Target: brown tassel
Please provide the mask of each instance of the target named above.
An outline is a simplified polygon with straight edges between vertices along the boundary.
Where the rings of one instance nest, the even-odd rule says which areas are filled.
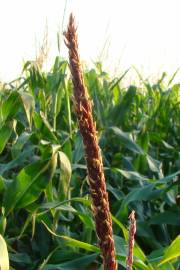
[[[132,270],[133,260],[133,255],[134,239],[136,231],[136,226],[135,211],[132,211],[129,217],[130,223],[129,231],[128,248],[128,254],[126,262],[126,270]]]
[[[78,119],[79,127],[83,140],[85,150],[88,174],[89,181],[90,191],[92,198],[92,207],[96,226],[96,230],[99,240],[99,245],[101,249],[103,258],[104,268],[106,270],[117,270],[117,264],[115,258],[115,249],[114,242],[112,236],[112,222],[111,215],[109,207],[108,195],[106,191],[106,186],[103,168],[101,153],[98,143],[96,133],[96,129],[92,114],[92,107],[84,81],[81,67],[79,54],[78,49],[78,43],[75,23],[73,15],[71,13],[70,17],[67,32],[64,33],[65,37],[65,43],[69,50],[69,57],[70,67],[74,89],[75,108],[76,114]]]

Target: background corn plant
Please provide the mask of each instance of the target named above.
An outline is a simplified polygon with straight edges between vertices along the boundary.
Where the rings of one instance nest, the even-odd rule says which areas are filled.
[[[24,65],[23,74],[20,78],[8,84],[2,86],[0,92],[0,202],[1,206],[0,231],[6,241],[9,253],[11,269],[46,270],[58,269],[65,270],[102,269],[102,263],[96,241],[95,229],[90,207],[91,203],[89,196],[82,140],[78,130],[73,108],[72,87],[67,62],[58,56],[51,70],[47,73],[42,71],[35,62],[28,62]],[[125,261],[127,249],[128,227],[128,215],[133,208],[136,212],[137,222],[137,230],[134,254],[134,270],[175,270],[179,268],[180,240],[178,233],[178,227],[180,223],[180,197],[179,193],[180,155],[180,84],[173,84],[173,77],[168,80],[165,73],[156,84],[152,84],[147,80],[139,79],[139,86],[131,85],[125,88],[122,83],[127,71],[119,78],[111,78],[107,73],[103,71],[101,63],[96,63],[93,69],[84,71],[85,81],[94,104],[93,110],[97,125],[99,142],[102,150],[113,221],[114,237],[116,246],[119,269],[125,269]]]

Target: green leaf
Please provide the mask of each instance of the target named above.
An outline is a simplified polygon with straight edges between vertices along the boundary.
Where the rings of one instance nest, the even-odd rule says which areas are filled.
[[[127,251],[127,246],[126,242],[122,237],[115,235],[113,235],[113,237],[115,244],[116,252],[118,255],[126,257]]]
[[[157,160],[153,159],[150,155],[146,155],[146,157],[150,170],[154,172],[160,172],[161,168],[161,162],[160,162]]]
[[[152,224],[166,224],[177,225],[177,227],[180,223],[180,211],[175,212],[171,211],[165,211],[165,212],[154,215],[150,218],[149,223]]]
[[[133,263],[133,265],[135,269],[136,270],[152,270],[153,268],[149,266],[148,266],[143,262],[141,260],[135,259]]]
[[[90,207],[91,205],[91,204],[90,200],[88,200],[84,198],[78,197],[74,197],[76,198],[71,198],[71,199],[59,202],[59,201],[45,203],[41,204],[39,208],[42,209],[52,209],[56,208],[59,209],[59,206],[61,210],[61,206],[62,206],[68,203],[68,202],[75,201],[73,202],[78,202]],[[71,209],[72,211],[72,208]]]
[[[48,121],[43,113],[44,112],[40,112],[40,114],[39,114],[36,112],[33,113],[33,118],[35,126],[38,131],[37,132],[38,137],[39,135],[39,139],[49,140],[49,141],[54,143],[57,144],[59,143],[53,131],[53,129],[50,125]]]
[[[5,180],[0,174],[0,192],[2,192],[5,188]]]
[[[12,145],[11,150],[13,158],[13,159],[17,157],[21,152],[23,148],[23,147],[27,142],[29,139],[31,135],[32,134],[26,133],[28,132],[23,132],[18,138],[15,144]]]
[[[128,118],[128,114],[131,112],[131,108],[132,104],[134,101],[136,97],[137,92],[137,88],[134,86],[130,86],[126,92],[125,91],[121,97],[121,100],[118,102],[117,106],[114,107],[111,112],[111,116],[113,120],[113,122],[117,123],[118,126],[123,126],[125,125],[127,121],[125,120]]]
[[[8,97],[3,103],[1,108],[0,109],[0,126],[2,121],[4,122],[5,121],[9,118],[10,119],[15,116],[19,109],[21,105],[21,100],[18,92],[12,92]]]
[[[75,148],[73,152],[73,163],[77,163],[75,164],[79,163],[79,162],[82,158],[84,155],[84,151],[82,139],[81,135],[78,133],[75,139]]]
[[[148,258],[147,256],[149,262],[151,263],[155,263],[159,262],[162,258],[164,253],[164,249],[166,248],[162,247],[164,248],[160,248],[151,252],[149,256],[148,254]]]
[[[99,253],[100,252],[99,248],[93,245],[77,240],[70,237],[64,236],[58,236],[63,239],[61,240],[64,240],[66,245],[71,247],[80,248],[84,249],[85,250]]]
[[[114,90],[112,89],[114,88],[118,85],[127,73],[129,72],[130,68],[129,68],[118,78],[116,78],[111,82],[109,90],[110,91]]]
[[[2,215],[0,217],[0,234],[4,235],[6,229],[7,221],[6,217]]]
[[[13,130],[13,122],[9,122],[0,129],[0,154],[1,154],[5,147],[10,137]]]
[[[20,94],[24,108],[24,109],[26,113],[27,118],[29,123],[30,128],[31,127],[32,121],[32,114],[34,110],[35,106],[35,102],[33,96],[30,94],[26,92],[22,91],[21,93],[20,91]]]
[[[151,199],[152,194],[154,193],[153,188],[154,190],[154,184],[149,184],[143,187],[137,188],[132,189],[132,191],[128,193],[129,194],[125,197],[124,202],[125,203],[127,204],[133,201],[139,201],[143,200],[146,201],[150,199]]]
[[[149,179],[145,177],[146,176],[141,175],[137,172],[136,171],[132,171],[124,170],[116,168],[113,168],[113,170],[119,172],[126,178],[130,180],[134,180],[133,181],[135,180],[141,182],[146,181]]]
[[[75,208],[74,208],[70,205],[64,204],[67,203],[68,199],[67,201],[63,203],[62,201],[61,206],[59,202],[59,204],[54,202],[49,202],[41,205],[40,208],[41,209],[54,209],[63,211],[68,212],[76,213],[77,212]]]
[[[164,264],[163,264],[159,266],[158,266],[157,270],[176,270],[173,265],[169,262],[168,262]]]
[[[60,201],[67,199],[68,199],[69,186],[71,177],[72,170],[71,168],[71,164],[68,158],[63,152],[59,151],[58,153],[59,157],[60,167],[60,175],[58,193],[59,191],[59,197]]]
[[[163,140],[162,139],[162,143],[167,149],[171,150],[175,150],[173,149],[175,148],[168,143]]]
[[[9,270],[9,260],[7,248],[7,247],[6,243],[4,239],[0,234],[0,269],[3,270]]]
[[[54,264],[56,265],[50,264],[45,266],[44,270],[50,270],[54,269],[61,270],[83,270],[87,268],[89,264],[96,260],[97,254],[92,254],[90,255],[83,256],[77,259],[73,260],[64,263],[58,264]]]
[[[156,182],[157,186],[159,184],[165,184],[171,181],[171,180],[176,179],[176,175],[177,176],[180,174],[180,170],[176,171],[176,172],[164,177],[160,179]]]
[[[29,256],[25,253],[18,253],[18,252],[14,254],[10,254],[10,261],[22,263],[20,264],[30,264],[28,265],[32,264],[32,262],[30,256]]]
[[[17,177],[14,180],[7,189],[4,198],[4,202],[3,204],[5,208],[5,214],[7,215],[15,208],[19,208],[24,207],[33,202],[37,199],[42,191],[46,186],[48,183],[49,179],[49,175],[48,170],[50,166],[50,161],[37,161],[37,162],[30,165],[21,170]]]
[[[13,158],[10,162],[3,164],[5,163],[0,163],[0,173],[3,174],[6,172],[11,170],[15,168],[20,166],[24,166],[25,162],[26,163],[30,156],[33,156],[34,152],[34,147],[29,147],[31,148],[28,148],[22,152],[14,159]]]
[[[114,134],[120,138],[120,142],[127,148],[132,151],[139,154],[144,154],[144,152],[139,145],[136,144],[133,139],[131,134],[126,132],[123,132],[120,128],[116,127],[111,127],[108,129],[111,129],[114,133]]]
[[[95,228],[94,223],[91,216],[88,215],[88,214],[77,212],[78,215],[81,220],[86,226],[86,228],[89,228],[94,230]]]
[[[77,240],[67,236],[59,235],[55,233],[42,221],[42,222],[48,231],[53,235],[62,239],[66,245],[72,247],[81,248],[85,250],[94,252],[99,253],[100,251],[101,250],[97,247],[93,245]]]
[[[117,218],[112,215],[112,219],[121,229],[123,233],[125,240],[128,241],[128,231],[125,226],[124,226],[122,222],[120,222]]]
[[[180,256],[180,236],[179,234],[176,238],[167,249],[165,252],[165,253],[162,260],[159,264],[159,266],[167,262]]]

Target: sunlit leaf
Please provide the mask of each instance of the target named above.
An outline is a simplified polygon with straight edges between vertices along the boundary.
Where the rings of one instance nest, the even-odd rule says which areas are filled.
[[[6,243],[3,237],[0,234],[0,269],[3,270],[9,270],[9,258],[8,254],[7,247]]]
[[[179,234],[176,238],[166,250],[161,262],[158,264],[161,265],[167,262],[180,256],[180,236]]]
[[[62,200],[66,199],[68,198],[69,186],[70,182],[71,174],[72,171],[70,162],[68,158],[63,152],[59,151],[58,153],[59,157],[60,167],[59,191],[59,199]]]

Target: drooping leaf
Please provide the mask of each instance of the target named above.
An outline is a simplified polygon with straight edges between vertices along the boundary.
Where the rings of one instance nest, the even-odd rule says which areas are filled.
[[[67,236],[61,235],[59,235],[55,233],[43,222],[42,222],[48,231],[53,235],[57,237],[62,239],[66,245],[72,247],[81,248],[85,250],[94,252],[99,253],[100,251],[101,250],[97,247],[88,243],[83,242],[72,238]]]
[[[41,204],[39,208],[42,209],[52,209],[57,208],[58,210],[59,206],[61,209],[61,206],[65,205],[69,202],[78,202],[85,205],[86,206],[91,206],[91,204],[90,200],[84,198],[78,197],[74,197],[76,198],[72,198],[64,201],[58,201],[57,203],[57,201],[45,203]],[[69,208],[69,210],[71,209],[72,211],[72,208],[73,207]]]
[[[147,180],[149,179],[144,176],[139,174],[138,172],[134,171],[129,171],[116,168],[113,169],[118,172],[119,172],[126,178],[130,180],[142,182],[145,181],[149,181]]]
[[[26,113],[27,119],[29,123],[30,128],[32,124],[32,114],[34,110],[35,106],[35,101],[32,95],[31,94],[24,91],[20,92],[20,94],[24,108],[24,109]]]

